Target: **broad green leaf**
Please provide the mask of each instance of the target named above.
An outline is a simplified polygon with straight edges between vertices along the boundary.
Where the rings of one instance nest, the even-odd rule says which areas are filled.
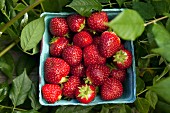
[[[13,113],[41,113],[35,110],[29,110],[27,111],[16,111]]]
[[[156,107],[155,106],[155,111],[158,113],[169,113],[170,109],[170,104],[166,103],[162,101],[158,101]]]
[[[170,33],[170,19],[169,17],[166,23],[166,28],[169,33]]]
[[[0,0],[0,9],[3,9],[5,5],[5,0]]]
[[[0,69],[4,74],[10,78],[12,78],[14,69],[15,66],[13,57],[12,56],[10,53],[7,53],[1,57],[0,60]]]
[[[154,24],[152,28],[152,32],[154,36],[156,42],[159,47],[164,47],[165,45],[169,45],[170,43],[170,34],[165,28],[165,27],[159,24]]]
[[[28,75],[29,75],[34,68],[36,64],[35,58],[32,56],[30,56],[25,54],[20,56],[16,66],[16,71],[18,76],[19,75],[23,73],[23,72],[25,68]]]
[[[164,13],[168,13],[170,9],[170,5],[165,1],[161,0],[161,1],[156,0],[158,1],[152,1],[152,4],[154,8],[156,13],[160,15],[163,15]]]
[[[158,98],[156,93],[152,91],[148,90],[150,91],[147,91],[145,97],[149,102],[153,109],[154,107],[154,110],[157,103],[158,99]]]
[[[120,112],[118,113],[132,113],[131,108],[127,105],[123,104],[120,109]]]
[[[87,113],[94,107],[92,106],[86,106],[88,107],[82,106],[62,106],[58,108],[55,113]]]
[[[69,0],[44,0],[46,1],[42,2],[44,9],[46,12],[57,12],[62,11],[63,7],[71,1]],[[34,1],[35,1],[36,0],[34,0]],[[57,7],[56,8],[56,6],[57,6]]]
[[[70,4],[65,7],[69,7],[73,9],[81,15],[84,16],[88,16],[86,17],[90,16],[91,12],[94,10],[101,11],[102,9],[102,5],[96,0],[73,0]]]
[[[109,3],[110,0],[97,0],[101,3]]]
[[[101,113],[109,113],[109,108],[105,107],[106,106],[102,106],[102,108],[100,112]]]
[[[127,0],[116,0],[120,7],[122,6],[122,4]]]
[[[156,48],[157,49],[152,49],[152,52],[159,54],[168,61],[170,62],[170,56],[169,58],[170,54],[170,50],[169,52],[170,48],[170,45],[165,45],[164,47]]]
[[[24,70],[24,72],[13,80],[12,84],[12,88],[11,88],[9,96],[12,101],[13,105],[16,106],[21,105],[23,102],[24,104],[24,102],[27,97],[29,91],[31,87],[32,82],[28,77],[26,73],[26,70]]]
[[[137,87],[136,88],[136,92],[139,93],[145,88],[145,83],[140,77],[136,77],[136,81]]]
[[[170,103],[170,93],[169,89],[170,83],[170,77],[168,77],[166,78],[162,80],[161,80],[152,86],[150,89],[151,90],[155,92],[157,92],[155,93],[167,102]]]
[[[134,40],[138,37],[143,33],[145,27],[144,26],[144,22],[140,15],[135,11],[130,9],[126,9],[122,12],[112,20],[107,25],[113,29],[118,35],[119,36],[123,39],[126,40]]]
[[[150,105],[147,99],[139,97],[138,97],[134,103],[137,109],[140,113],[148,113]]]
[[[8,97],[8,93],[9,87],[7,83],[2,83],[4,84],[0,84],[0,102],[2,102],[7,95]]]
[[[14,10],[21,11],[25,9],[27,7],[23,4],[21,3],[18,3],[14,9]]]
[[[40,41],[43,35],[45,25],[44,27],[44,17],[41,17],[41,18],[34,20],[25,26],[21,33],[21,46],[24,52],[25,51],[29,50],[31,49],[35,47],[36,47],[36,46]]]
[[[36,84],[32,84],[32,86],[29,92],[28,96],[31,101],[31,105],[33,109],[37,110],[41,108],[41,106],[38,100],[38,95],[37,88]]]
[[[153,19],[151,18],[155,17],[156,13],[155,14],[154,8],[150,3],[138,2],[134,2],[133,5],[133,9],[137,11],[144,19]]]

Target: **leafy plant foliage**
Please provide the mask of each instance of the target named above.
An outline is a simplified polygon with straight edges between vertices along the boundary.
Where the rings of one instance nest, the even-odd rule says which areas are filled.
[[[169,113],[170,109],[170,93],[169,89],[170,83],[170,30],[170,0],[0,0],[0,112],[5,113],[72,113]],[[108,9],[117,8],[124,8],[124,10],[107,24],[109,28],[118,34],[123,40],[133,40],[135,47],[135,55],[137,80],[136,95],[136,99],[134,103],[128,104],[109,104],[90,106],[56,106],[58,107],[41,106],[38,100],[38,71],[40,46],[39,46],[44,30],[44,18],[39,16],[44,12],[59,12],[64,11],[68,12],[73,11],[87,17],[94,11],[101,11],[104,8]]]

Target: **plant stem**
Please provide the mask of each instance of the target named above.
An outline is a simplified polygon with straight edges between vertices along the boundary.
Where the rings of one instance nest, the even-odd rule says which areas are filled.
[[[19,39],[15,41],[8,46],[2,51],[0,53],[0,58],[2,56],[12,48],[20,41]]]
[[[8,109],[13,109],[13,111],[16,110],[23,111],[27,111],[27,110],[19,108],[12,107],[8,106],[0,105],[0,107]]]
[[[10,26],[21,17],[27,12],[31,10],[45,0],[35,0],[37,1],[26,8],[18,14],[7,23],[1,28],[3,29],[0,29],[0,33],[2,33]]]
[[[136,95],[138,96],[143,93],[149,90],[147,89],[146,89],[141,92]]]
[[[144,24],[144,26],[147,26],[153,23],[157,23],[155,22],[168,18],[168,16],[163,16],[163,17],[156,19]]]

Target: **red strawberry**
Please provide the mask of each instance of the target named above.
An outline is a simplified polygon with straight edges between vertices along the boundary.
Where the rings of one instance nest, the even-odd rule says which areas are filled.
[[[82,16],[77,14],[74,14],[67,17],[67,22],[69,27],[71,31],[76,32],[80,32],[85,26],[85,17]]]
[[[50,24],[50,31],[52,35],[57,37],[58,36],[63,37],[61,36],[66,36],[68,34],[69,30],[66,19],[61,17],[55,17],[51,19]]]
[[[93,85],[89,85],[86,84],[82,85],[81,85],[76,88],[75,95],[77,100],[82,103],[87,104],[94,100],[94,99],[96,95],[96,90],[94,86]]]
[[[46,85],[42,86],[42,95],[45,100],[49,103],[54,103],[59,100],[60,100],[62,96],[61,93],[62,95],[62,90],[61,90],[59,85],[55,84],[44,84]]]
[[[113,69],[110,74],[111,77],[113,77],[121,82],[124,82],[126,77],[126,70],[122,69],[124,70],[120,69]]]
[[[95,36],[93,39],[93,44],[98,46],[100,43],[100,36]]]
[[[101,98],[104,100],[111,100],[116,99],[122,96],[123,92],[123,87],[121,83],[121,82],[114,78],[107,78],[101,87],[101,92],[100,90]]]
[[[57,37],[59,38],[54,38],[51,40],[50,47],[50,52],[51,56],[53,56],[57,57],[61,56],[61,54],[63,50],[68,44],[69,43],[67,39],[64,37]]]
[[[85,68],[83,64],[81,62],[80,64],[75,66],[71,66],[71,68],[70,73],[75,76],[82,77],[85,75]]]
[[[65,61],[71,66],[79,65],[81,63],[82,59],[82,51],[80,47],[73,45],[69,45],[71,46],[68,46],[63,50],[62,57],[64,60]]]
[[[65,77],[69,74],[70,68],[70,67],[65,61],[60,58],[58,58],[50,57],[46,59],[44,67],[45,73],[45,80],[49,83],[56,84],[60,84],[64,82],[65,82],[66,77],[65,79]]]
[[[91,44],[93,41],[93,40],[90,34],[86,31],[82,31],[74,35],[73,40],[73,44],[78,46],[82,48],[87,46]]]
[[[96,86],[102,85],[105,79],[109,76],[110,72],[110,68],[105,65],[89,65],[86,71],[87,80],[91,81],[89,82]]]
[[[132,64],[132,55],[130,51],[126,49],[122,49],[124,50],[120,50],[117,52],[116,53],[113,57],[113,62],[115,62],[115,65],[120,69],[124,69],[129,68]]]
[[[99,31],[99,32],[107,30],[108,27],[104,24],[108,22],[108,16],[106,12],[100,11],[102,12],[96,12],[92,13],[88,19],[87,20],[88,25],[91,29],[95,31]]]
[[[71,98],[74,98],[75,96],[75,91],[77,87],[81,84],[80,78],[77,76],[70,76],[67,82],[66,81],[63,85],[62,91],[64,96]]]
[[[99,53],[98,48],[97,50],[97,45],[92,44],[84,48],[83,52],[84,64],[86,66],[94,64],[105,64],[106,62],[106,58],[102,57]]]
[[[99,50],[99,51],[102,56],[107,58],[112,56],[112,55],[116,53],[120,46],[121,42],[120,38],[113,32],[112,32],[107,31],[103,32],[100,39]]]

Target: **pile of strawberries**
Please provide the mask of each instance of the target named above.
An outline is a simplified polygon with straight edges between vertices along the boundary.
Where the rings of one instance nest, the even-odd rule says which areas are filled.
[[[62,17],[55,17],[50,20],[49,31],[52,37],[53,37],[50,42],[50,56],[45,60],[44,69],[45,74],[44,77],[46,84],[42,88],[42,94],[44,99],[49,103],[54,103],[62,98],[63,99],[67,98],[71,99],[74,98],[78,100],[79,102],[87,104],[94,100],[97,94],[100,96],[102,100],[113,100],[118,98],[122,96],[123,92],[123,87],[122,83],[126,80],[126,69],[130,67],[132,63],[132,55],[130,51],[124,48],[123,41],[112,31],[108,31],[108,28],[105,23],[109,22],[107,13],[103,11],[100,12],[94,12],[87,18],[77,14],[70,15],[66,18]]]

